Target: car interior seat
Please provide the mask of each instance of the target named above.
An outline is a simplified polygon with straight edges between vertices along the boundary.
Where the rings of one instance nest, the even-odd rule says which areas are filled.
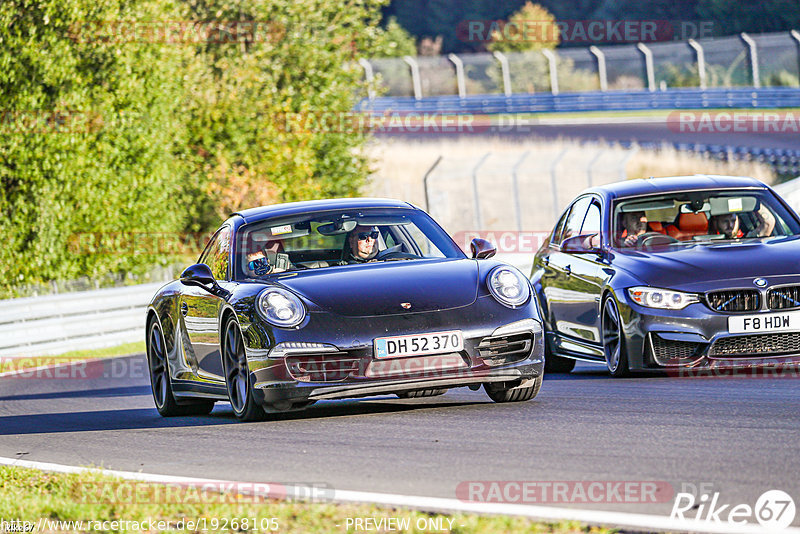
[[[667,228],[667,234],[674,238],[681,240],[689,240],[698,235],[706,235],[708,232],[708,220],[704,212],[696,213],[684,213],[680,214],[676,225],[669,225]]]

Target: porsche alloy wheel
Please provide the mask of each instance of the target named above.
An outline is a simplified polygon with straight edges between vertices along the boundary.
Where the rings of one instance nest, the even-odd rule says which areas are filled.
[[[504,383],[485,383],[484,388],[488,396],[496,403],[515,402],[527,401],[533,399],[539,392],[542,382],[542,375],[533,379],[533,384],[526,386],[506,387]]]
[[[628,375],[629,371],[627,357],[624,344],[624,337],[618,307],[615,300],[612,296],[608,296],[605,301],[603,306],[602,321],[602,335],[603,349],[608,370],[613,377],[622,377]]]
[[[152,393],[156,407],[160,415],[166,417],[186,415],[204,415],[210,413],[214,406],[214,402],[205,400],[193,402],[189,404],[178,404],[173,393],[166,353],[166,347],[161,327],[157,320],[153,319],[150,324],[149,333],[147,340],[147,354]]]
[[[222,348],[226,387],[230,403],[237,418],[243,421],[254,421],[263,419],[266,415],[262,407],[256,403],[253,394],[253,386],[246,358],[243,339],[240,327],[234,316],[227,321]]]

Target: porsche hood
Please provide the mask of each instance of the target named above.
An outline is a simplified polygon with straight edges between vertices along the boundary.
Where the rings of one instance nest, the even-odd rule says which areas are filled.
[[[371,263],[304,271],[288,276],[280,277],[277,282],[314,304],[322,311],[344,316],[357,317],[404,314],[448,310],[472,305],[477,298],[479,278],[479,267],[476,261],[465,259],[441,259],[443,260],[396,261],[381,263]]]

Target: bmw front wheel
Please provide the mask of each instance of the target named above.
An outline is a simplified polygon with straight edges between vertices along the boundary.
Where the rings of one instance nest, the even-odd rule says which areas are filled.
[[[624,342],[624,336],[618,307],[616,301],[612,296],[608,296],[604,302],[601,322],[602,326],[602,335],[603,349],[608,370],[613,377],[623,377],[629,374],[628,360]]]

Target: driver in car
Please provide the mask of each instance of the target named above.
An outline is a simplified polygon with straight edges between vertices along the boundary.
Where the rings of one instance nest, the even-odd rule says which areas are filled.
[[[762,202],[761,208],[752,213],[758,223],[756,227],[746,233],[740,228],[740,219],[736,213],[730,213],[711,216],[709,222],[709,232],[724,235],[726,239],[732,239],[762,237],[771,236],[775,225],[775,218]]]
[[[377,241],[380,234],[377,226],[356,226],[348,235],[347,240],[348,244],[345,262],[349,264],[372,262],[378,253],[378,246]]]
[[[622,224],[623,230],[619,239],[624,247],[631,247],[635,246],[639,237],[647,232],[648,220],[644,211],[626,212],[622,217]]]

